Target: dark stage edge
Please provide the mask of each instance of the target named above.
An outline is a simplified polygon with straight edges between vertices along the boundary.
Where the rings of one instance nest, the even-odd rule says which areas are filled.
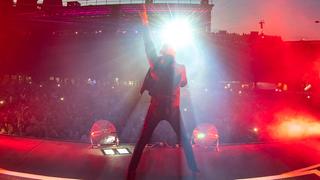
[[[257,180],[276,179],[296,179],[307,180],[320,179],[320,140],[310,139],[309,140],[292,142],[282,142],[262,144],[226,145],[220,147],[220,152],[193,147],[200,171],[200,173],[195,175],[187,168],[183,152],[180,148],[157,147],[153,148],[146,148],[142,158],[141,163],[137,171],[136,179],[147,180],[187,180],[191,179],[208,180],[224,180],[257,178]],[[7,180],[20,179],[24,180],[37,179],[57,179],[61,178],[93,180],[97,179],[112,180],[125,179],[126,172],[131,156],[131,155],[105,156],[100,149],[91,149],[90,144],[34,139],[0,135],[0,179]],[[133,145],[123,145],[132,149]]]

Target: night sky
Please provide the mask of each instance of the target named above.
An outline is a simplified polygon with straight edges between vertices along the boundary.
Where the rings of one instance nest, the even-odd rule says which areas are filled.
[[[265,20],[265,34],[282,36],[283,40],[299,40],[303,39],[308,40],[320,40],[320,23],[315,23],[316,20],[320,20],[320,0],[213,0],[215,5],[212,18],[212,31],[225,30],[229,32],[244,33],[248,33],[251,31],[255,31],[259,30],[259,20]]]
[[[299,40],[303,39],[308,40],[320,40],[320,23],[315,23],[315,21],[320,20],[320,0],[211,0],[215,5],[213,10],[212,23],[212,31],[227,30],[228,32],[243,33],[248,33],[251,31],[255,31],[259,30],[259,20],[265,20],[265,34],[282,36],[284,40]],[[83,5],[97,2],[96,0],[79,0]],[[63,0],[65,6],[68,0]],[[39,4],[44,0],[38,0]],[[112,2],[117,0],[108,0]],[[102,3],[102,0],[97,1]],[[155,3],[158,0],[154,0]],[[122,2],[127,0],[122,0]],[[105,0],[103,0],[104,4]]]

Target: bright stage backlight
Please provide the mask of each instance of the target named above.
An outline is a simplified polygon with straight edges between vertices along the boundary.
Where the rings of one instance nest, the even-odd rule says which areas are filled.
[[[170,21],[163,26],[161,33],[161,37],[164,44],[168,44],[173,47],[176,48],[181,48],[191,44],[193,40],[193,29],[191,23],[187,20],[189,19],[175,19],[171,21]]]

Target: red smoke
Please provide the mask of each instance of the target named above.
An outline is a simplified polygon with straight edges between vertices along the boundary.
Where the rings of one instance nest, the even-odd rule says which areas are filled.
[[[269,134],[272,138],[277,139],[298,139],[310,137],[320,137],[320,121],[316,118],[313,116],[305,112],[298,112],[290,110],[285,110],[287,111],[282,111],[275,114],[275,122],[270,125],[268,129]]]

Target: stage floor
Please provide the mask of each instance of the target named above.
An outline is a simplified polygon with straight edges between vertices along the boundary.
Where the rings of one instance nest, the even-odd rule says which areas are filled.
[[[182,180],[186,179],[213,180],[245,179],[258,178],[257,180],[274,179],[300,179],[307,180],[320,179],[320,140],[309,140],[294,142],[282,142],[262,144],[228,145],[220,146],[220,152],[194,147],[195,155],[200,169],[200,173],[195,175],[187,168],[183,152],[180,148],[157,147],[151,148],[146,148],[142,158],[141,163],[137,171],[136,179],[147,180],[172,180],[177,179]],[[0,179],[21,179],[25,180],[34,179],[80,179],[93,180],[98,179],[118,180],[125,179],[127,167],[132,155],[122,155],[110,156],[104,155],[100,149],[92,149],[89,144],[15,137],[0,135]],[[133,145],[122,145],[132,149]]]

